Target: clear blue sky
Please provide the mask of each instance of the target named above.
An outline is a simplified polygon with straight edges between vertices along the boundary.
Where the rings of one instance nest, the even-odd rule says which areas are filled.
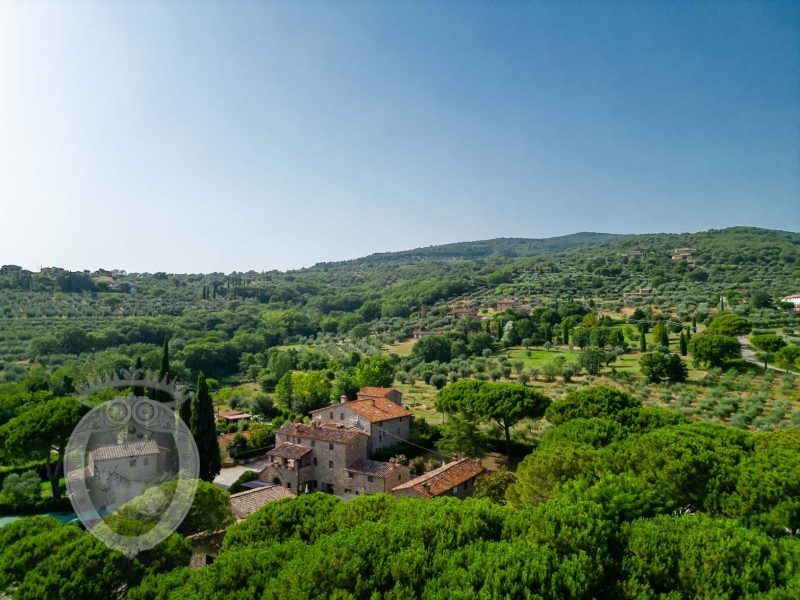
[[[738,225],[800,230],[800,3],[796,2],[248,2],[56,2],[7,0],[0,4],[0,263],[179,272],[282,269],[418,246],[503,236],[546,237],[584,230],[614,232],[692,231]]]

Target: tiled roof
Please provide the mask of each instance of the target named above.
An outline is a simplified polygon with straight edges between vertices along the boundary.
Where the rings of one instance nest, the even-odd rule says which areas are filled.
[[[374,398],[370,399],[351,401],[346,403],[345,406],[370,422],[387,420],[401,417],[412,416],[412,413],[391,400],[387,398]]]
[[[268,456],[272,456],[289,459],[299,459],[312,451],[312,448],[309,447],[291,443],[283,443],[267,453]]]
[[[228,420],[235,420],[248,419],[252,417],[252,414],[234,410],[219,413],[217,418],[222,418]]]
[[[480,460],[476,459],[461,459],[444,465],[434,470],[393,488],[392,492],[411,489],[426,497],[433,497],[441,494],[483,472]]]
[[[321,425],[317,426],[294,423],[293,425],[276,430],[276,433],[301,438],[332,442],[345,443],[349,442],[360,435],[367,435],[366,433],[352,427],[336,427]]]
[[[131,458],[139,456],[159,454],[160,450],[155,440],[149,440],[107,445],[99,447],[89,452],[90,456],[93,460],[101,460]]]
[[[382,478],[389,476],[397,467],[397,463],[382,462],[365,459],[359,459],[345,468],[345,471],[375,476]]]
[[[267,503],[285,498],[295,496],[292,492],[281,486],[273,485],[272,486],[262,487],[237,493],[230,496],[231,506],[232,510],[238,519],[242,519],[255,512]]]

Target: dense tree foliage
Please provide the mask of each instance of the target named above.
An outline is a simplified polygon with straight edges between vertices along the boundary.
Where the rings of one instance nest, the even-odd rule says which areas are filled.
[[[539,391],[526,386],[517,384],[484,382],[477,380],[464,380],[449,385],[438,393],[436,404],[438,410],[463,416],[466,421],[493,421],[503,428],[506,444],[506,453],[510,455],[510,428],[524,418],[537,418],[542,417],[551,401]]]

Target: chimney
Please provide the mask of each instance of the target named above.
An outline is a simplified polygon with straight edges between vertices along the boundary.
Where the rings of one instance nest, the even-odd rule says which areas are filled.
[[[341,404],[345,404],[348,400],[347,395],[341,395],[340,398],[340,402]]]

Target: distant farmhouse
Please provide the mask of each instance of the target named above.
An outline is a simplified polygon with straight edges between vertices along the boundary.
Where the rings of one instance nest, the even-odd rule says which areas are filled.
[[[795,294],[787,296],[780,298],[781,302],[793,304],[795,311],[800,311],[800,294]]]
[[[652,295],[654,292],[653,288],[640,288],[638,291],[626,292],[623,293],[623,299],[648,296]]]
[[[476,318],[478,314],[476,308],[465,308],[456,308],[449,311],[447,315],[455,318],[456,319],[460,319],[470,317]]]
[[[674,248],[672,256],[672,260],[684,260],[691,261],[696,253],[696,250],[692,248]]]
[[[509,309],[514,308],[515,304],[513,300],[508,299],[505,299],[497,301],[496,306],[496,310],[499,312],[503,312]]]
[[[433,331],[417,330],[412,333],[412,339],[421,339],[425,337],[428,337],[437,335],[437,332]]]

